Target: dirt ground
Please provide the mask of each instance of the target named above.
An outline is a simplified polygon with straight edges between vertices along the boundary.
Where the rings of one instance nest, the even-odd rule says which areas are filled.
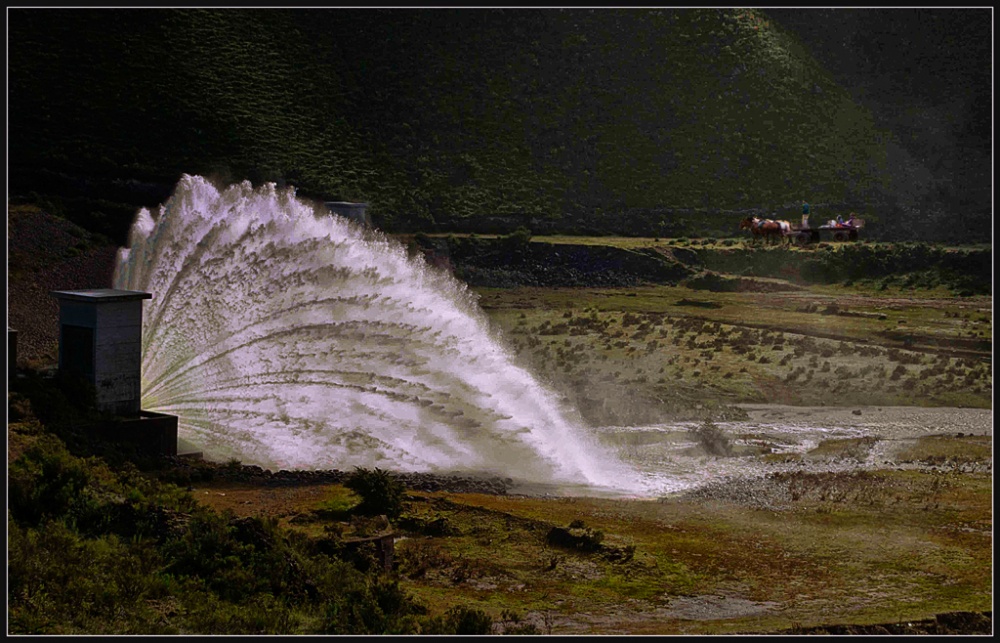
[[[556,595],[522,612],[522,623],[534,623],[539,633],[622,635],[727,633],[732,634],[925,635],[992,634],[992,612],[948,610],[891,622],[854,621],[844,615],[864,608],[863,593],[875,590],[859,580],[846,580],[841,590],[802,589],[813,598],[795,601],[758,584],[759,564],[747,559],[746,585],[720,580],[713,590],[674,594],[667,592],[655,601],[621,598],[584,605],[570,595]],[[652,555],[662,534],[678,533],[669,559],[705,573],[714,565],[735,566],[739,557],[709,561],[713,547],[709,533],[721,525],[740,526],[728,535],[757,545],[769,528],[752,526],[763,515],[785,515],[789,529],[810,528],[816,516],[853,510],[844,505],[807,498],[792,503],[786,495],[788,476],[722,483],[664,501],[575,497],[554,495],[552,488],[512,487],[509,501],[501,494],[492,504],[481,494],[458,487],[430,495],[446,503],[449,519],[458,524],[462,511],[471,511],[471,533],[427,540],[443,551],[458,546],[466,563],[478,559],[486,534],[487,515],[508,525],[512,519],[558,524],[571,514],[595,521],[615,517],[605,528],[635,541],[644,556]],[[746,405],[751,423],[838,427],[862,426],[883,443],[912,445],[927,437],[956,444],[989,444],[992,438],[992,410],[979,409],[902,407],[800,407],[780,405]],[[333,486],[309,484],[280,486],[217,481],[192,487],[192,493],[201,503],[242,516],[267,515],[292,526],[316,524],[317,508],[327,506],[338,493]],[[937,539],[941,531],[960,523],[968,539],[990,538],[992,525],[988,518],[970,522],[947,517],[941,526],[925,528],[900,523],[899,506],[884,506],[885,534],[905,534],[899,547],[912,548],[912,556],[922,556],[924,538]],[[593,560],[564,557],[556,573],[532,572],[507,580],[529,594],[533,585],[551,582],[553,573],[582,574],[576,583],[600,583],[601,575],[612,573]],[[467,596],[490,602],[491,578],[473,578],[460,584],[406,581],[414,591]],[[974,471],[942,460],[909,463],[935,480],[947,475],[992,476],[989,456]],[[795,539],[781,540],[780,529],[769,537],[792,557],[803,556],[814,547]],[[830,614],[829,621],[799,625],[786,617],[789,610]],[[876,468],[905,476],[899,462],[887,460],[895,451],[882,452]],[[848,554],[859,574],[876,563],[870,554]],[[906,571],[881,590],[906,596]],[[869,496],[876,506],[857,515],[879,522],[880,495]],[[857,529],[882,529],[857,523],[844,533],[845,543],[857,537]],[[837,537],[838,527],[824,527],[818,534]],[[948,546],[969,556],[981,546],[965,550],[954,542]],[[944,578],[969,572],[939,569]],[[922,521],[936,512],[932,510],[914,514]],[[428,535],[408,534],[404,539],[427,539]],[[661,536],[642,536],[650,526]],[[508,574],[517,566],[506,560]],[[958,503],[946,511],[959,511]]]
[[[895,438],[934,434],[947,434],[958,433],[993,436],[992,409],[941,407],[888,406],[796,406],[765,404],[741,404],[740,407],[746,410],[752,421],[772,422],[808,423],[815,426],[866,426],[881,438]]]

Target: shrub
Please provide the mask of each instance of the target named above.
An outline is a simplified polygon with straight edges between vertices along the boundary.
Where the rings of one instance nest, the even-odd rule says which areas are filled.
[[[275,521],[256,518],[232,519],[202,510],[193,516],[182,533],[168,541],[164,547],[166,558],[172,561],[165,571],[178,576],[197,577],[223,600],[243,602],[260,593],[268,593],[283,597],[283,600],[297,602],[315,594],[314,583],[302,572],[300,559],[279,532]]]
[[[19,634],[286,634],[324,631],[347,634],[419,634],[426,610],[376,570],[366,575],[337,557],[335,538],[318,539],[283,529],[274,519],[238,518],[199,507],[188,493],[143,474],[128,462],[110,468],[100,457],[76,458],[61,440],[43,429],[8,470],[8,618],[11,632]],[[486,633],[490,626],[489,616],[474,610],[457,609],[437,619],[442,633]],[[402,499],[402,487],[378,470],[355,475],[384,496]],[[415,566],[438,563],[431,554]],[[399,493],[394,495],[372,481]]]
[[[455,634],[480,635],[489,634],[492,626],[492,618],[482,610],[472,608],[460,607],[452,607],[447,614],[449,623],[453,624]]]
[[[245,593],[253,592],[255,577],[242,561],[250,555],[249,548],[235,538],[234,530],[225,518],[208,512],[201,512],[192,518],[186,531],[178,538],[171,541],[166,548],[167,558],[172,561],[166,571],[175,575],[200,577],[223,592],[227,592],[227,598],[236,599]],[[238,591],[239,595],[228,592]]]
[[[413,634],[420,633],[419,625],[411,616],[426,613],[425,608],[411,599],[399,586],[397,581],[374,580],[360,587],[334,597],[326,605],[321,626],[322,632],[326,634],[364,635],[369,634]]]
[[[527,248],[530,243],[532,237],[532,233],[528,228],[521,226],[511,233],[505,236],[500,239],[500,245],[506,250],[512,252],[518,252]]]
[[[831,261],[826,258],[821,259],[811,259],[803,262],[800,270],[800,274],[803,279],[808,282],[821,283],[833,283],[839,280],[840,276],[838,271],[838,267]]]
[[[400,573],[411,579],[422,578],[431,570],[444,568],[452,562],[451,556],[438,544],[430,541],[419,539],[407,539],[399,544],[396,550],[396,558],[397,568]]]
[[[9,563],[8,567],[10,631],[19,633],[56,634],[91,633],[125,634],[138,632],[171,634],[169,625],[160,624],[145,600],[155,594],[157,581],[152,571],[162,563],[147,542],[126,543],[113,536],[91,539],[83,538],[62,521],[49,521],[40,529],[24,528],[9,520]]]
[[[508,635],[534,635],[541,634],[537,626],[533,623],[524,622],[520,615],[510,610],[503,610],[500,625],[502,629],[502,633]]]
[[[294,634],[294,617],[288,606],[280,598],[267,594],[257,594],[241,605],[220,600],[213,594],[191,592],[184,603],[190,628],[199,634],[206,635],[218,634],[223,635],[248,634],[256,635],[265,634]]]
[[[476,635],[485,635],[491,633],[493,622],[491,617],[481,610],[461,606],[457,606],[450,609],[443,615],[425,619],[420,634],[445,635],[461,634]]]
[[[712,455],[727,456],[732,454],[732,446],[729,437],[716,425],[709,420],[707,420],[691,431],[693,436],[706,452]]]
[[[10,466],[8,479],[9,509],[14,518],[30,525],[36,525],[45,518],[62,517],[73,508],[85,501],[83,491],[91,478],[85,462],[71,455],[59,440],[49,435],[44,435]]]
[[[361,497],[361,503],[354,509],[357,513],[365,515],[385,515],[391,519],[397,518],[401,513],[404,505],[406,489],[404,485],[393,477],[387,472],[379,469],[369,470],[362,468],[357,468],[348,477],[344,483],[346,487]]]
[[[547,542],[551,545],[590,552],[600,551],[604,536],[603,532],[585,526],[582,521],[574,520],[568,528],[552,527],[546,537]]]

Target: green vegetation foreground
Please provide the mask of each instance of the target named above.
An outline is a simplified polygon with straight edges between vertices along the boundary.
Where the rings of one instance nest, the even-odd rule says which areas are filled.
[[[432,613],[399,585],[398,579],[380,570],[370,552],[349,557],[332,531],[326,538],[308,538],[265,517],[237,517],[198,505],[190,492],[174,483],[160,480],[148,470],[164,463],[96,442],[78,427],[102,418],[49,382],[31,377],[9,399],[8,614],[9,634],[487,634],[491,621],[485,613],[457,606]],[[375,498],[366,506],[363,499],[355,513],[362,516],[372,509],[386,511],[385,499],[400,498],[402,489],[358,473],[346,485]]]
[[[357,470],[340,483],[275,487],[246,474],[238,463],[168,463],[95,442],[80,432],[81,420],[95,419],[47,382],[30,379],[10,398],[8,618],[13,634],[559,634],[711,634],[817,632],[888,633],[989,633],[992,627],[992,442],[990,434],[933,434],[893,443],[870,439],[829,440],[803,455],[762,454],[765,459],[858,463],[880,454],[881,468],[776,472],[756,480],[718,482],[686,495],[650,500],[539,497],[404,489],[384,472]],[[347,543],[389,532],[398,537],[392,569],[382,567],[373,548],[348,550]],[[732,457],[709,422],[691,434],[707,457]]]

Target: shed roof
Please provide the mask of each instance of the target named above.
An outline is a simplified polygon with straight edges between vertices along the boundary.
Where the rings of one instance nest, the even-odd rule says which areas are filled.
[[[103,289],[71,290],[63,291],[53,291],[49,294],[58,299],[65,300],[82,301],[96,303],[114,302],[135,300],[152,299],[152,294],[146,292],[105,288]]]

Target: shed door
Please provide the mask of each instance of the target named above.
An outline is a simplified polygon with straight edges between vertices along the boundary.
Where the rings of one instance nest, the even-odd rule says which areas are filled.
[[[68,372],[74,372],[92,381],[94,377],[94,362],[95,356],[94,329],[86,327],[70,325],[62,325],[61,358],[60,368]]]

